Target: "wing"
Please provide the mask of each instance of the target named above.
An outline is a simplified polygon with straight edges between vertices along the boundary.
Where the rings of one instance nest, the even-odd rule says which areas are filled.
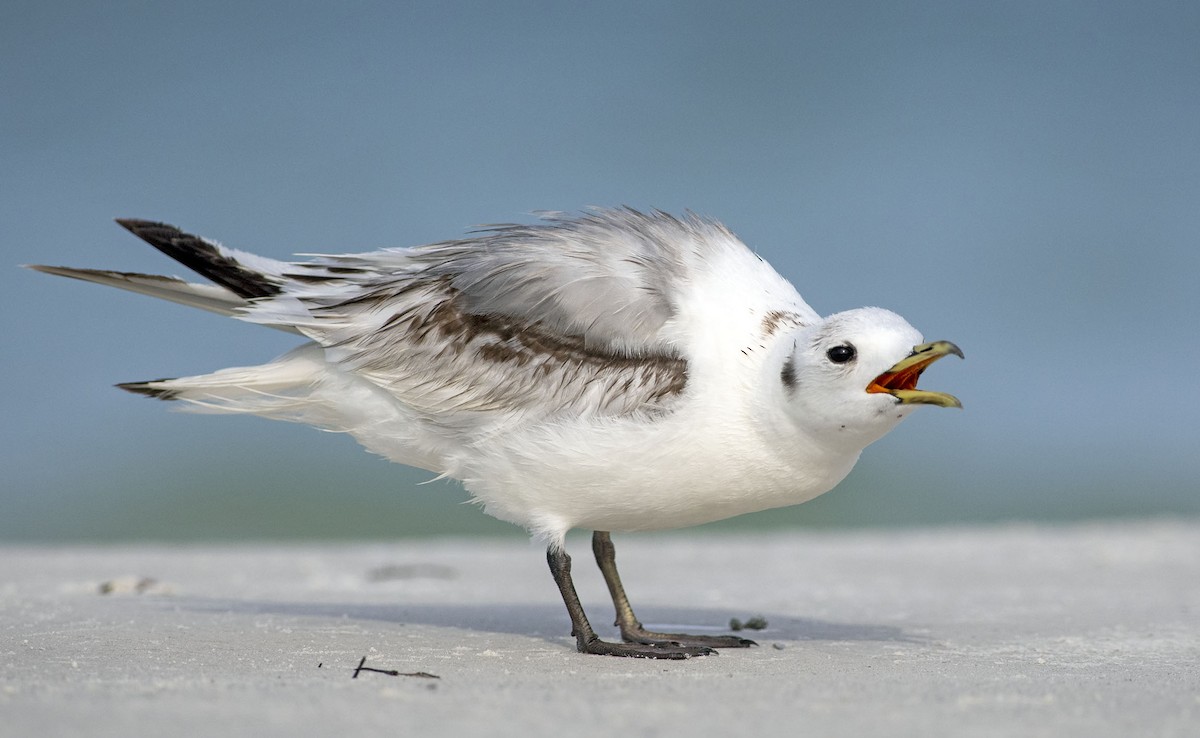
[[[27,265],[32,269],[41,272],[119,288],[228,316],[235,316],[248,302],[227,289],[214,285],[189,283],[174,277],[107,270],[87,269],[41,265]]]
[[[323,256],[283,271],[284,294],[255,301],[244,318],[275,325],[290,323],[325,347],[329,360],[384,387],[404,403],[438,423],[452,415],[503,412],[509,415],[542,417],[563,413],[614,416],[667,411],[687,385],[689,361],[665,329],[678,312],[677,293],[692,261],[700,260],[719,234],[731,238],[721,226],[705,220],[620,210],[594,212],[579,218],[549,216],[539,224],[494,226],[473,238],[413,248],[343,256]]]
[[[110,284],[306,335],[322,348],[331,377],[359,377],[376,390],[395,399],[404,416],[430,425],[463,429],[487,424],[486,416],[507,421],[560,415],[609,417],[668,413],[715,356],[749,356],[780,327],[817,319],[793,288],[719,223],[692,215],[678,218],[662,213],[621,209],[592,211],[579,217],[549,214],[536,224],[492,226],[466,239],[413,248],[334,256],[290,263],[265,259],[149,221],[118,222],[168,255],[218,283],[212,287],[152,276],[65,269],[54,273]],[[323,379],[307,353],[303,372],[265,364],[259,376],[253,369],[126,386],[164,398],[187,399],[192,385],[219,410],[277,415],[276,408],[260,407],[268,396],[299,409]],[[339,401],[349,414],[359,399],[329,397],[315,425],[357,427],[360,423],[335,423]]]

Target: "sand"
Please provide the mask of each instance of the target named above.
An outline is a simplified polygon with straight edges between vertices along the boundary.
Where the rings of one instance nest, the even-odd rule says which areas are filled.
[[[765,618],[767,628],[750,634],[761,646],[678,662],[605,658],[575,654],[566,615],[539,550],[519,540],[438,540],[372,544],[250,545],[0,548],[0,735],[169,735],[630,736],[713,735],[1200,736],[1200,522],[1156,521],[1049,527],[955,528],[923,531],[614,536],[630,596],[646,624],[720,633],[733,619]],[[571,539],[581,597],[600,633],[611,636],[612,611],[584,538]]]

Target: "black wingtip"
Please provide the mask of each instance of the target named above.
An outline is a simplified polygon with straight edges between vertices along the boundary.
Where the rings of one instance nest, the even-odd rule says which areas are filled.
[[[275,296],[281,292],[280,287],[265,275],[245,266],[215,244],[200,237],[187,233],[172,225],[154,221],[124,218],[116,218],[116,223],[162,252],[201,275],[232,291],[240,297],[249,299]]]
[[[146,396],[165,401],[176,399],[178,393],[174,390],[151,386],[169,380],[165,379],[146,382],[140,382],[122,383],[115,385],[118,388],[132,393]]]
[[[173,227],[166,224],[147,220],[131,218],[115,218],[114,221],[128,230],[133,231],[141,227],[150,226],[160,226]]]
[[[123,218],[115,218],[115,222],[133,234],[157,247],[156,241],[168,240],[174,238],[184,237],[188,235],[177,227],[166,223],[141,219]]]

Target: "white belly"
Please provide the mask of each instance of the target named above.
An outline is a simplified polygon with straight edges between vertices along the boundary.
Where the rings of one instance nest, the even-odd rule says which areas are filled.
[[[521,525],[545,542],[560,541],[569,528],[615,531],[655,530],[696,525],[755,511],[801,503],[827,492],[846,476],[857,459],[858,452],[837,454],[796,443],[789,448],[744,430],[745,423],[698,424],[683,413],[655,421],[618,421],[602,424],[544,427],[483,443],[474,452],[460,456],[452,471],[492,516]]]

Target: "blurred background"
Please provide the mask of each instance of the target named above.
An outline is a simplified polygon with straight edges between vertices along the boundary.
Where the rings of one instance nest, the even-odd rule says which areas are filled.
[[[114,216],[155,219],[271,257],[413,245],[459,236],[474,224],[532,220],[531,212],[617,205],[695,211],[719,218],[784,274],[820,313],[876,304],[901,312],[929,338],[955,340],[968,358],[935,366],[922,385],[961,396],[965,411],[923,410],[869,450],[843,486],[808,505],[738,518],[713,527],[930,525],[1200,514],[1197,368],[1200,364],[1200,5],[1182,2],[610,2],[591,5],[523,2],[10,2],[0,5],[0,311],[3,316],[0,541],[232,540],[523,533],[480,514],[458,485],[376,459],[342,436],[255,418],[181,415],[111,384],[260,363],[296,345],[296,337],[135,295],[18,269],[25,262],[178,274],[185,271],[112,223]]]

